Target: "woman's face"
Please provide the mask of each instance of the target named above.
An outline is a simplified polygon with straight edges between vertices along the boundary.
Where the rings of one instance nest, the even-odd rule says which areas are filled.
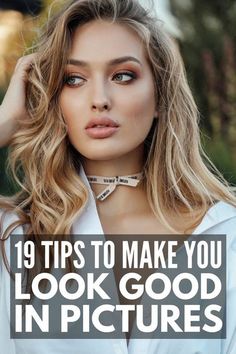
[[[155,107],[154,85],[152,73],[145,55],[144,47],[138,35],[130,29],[123,25],[109,23],[105,21],[97,20],[86,24],[76,30],[73,37],[72,48],[69,56],[65,74],[65,82],[59,98],[59,102],[68,130],[69,139],[78,152],[86,158],[92,160],[108,160],[121,157],[131,152],[140,152],[153,122],[153,118],[156,114]]]

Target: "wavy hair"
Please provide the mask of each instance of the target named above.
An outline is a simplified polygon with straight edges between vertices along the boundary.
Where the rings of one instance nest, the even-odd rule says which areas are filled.
[[[183,63],[176,44],[165,32],[160,21],[135,0],[75,0],[69,2],[48,20],[35,47],[37,54],[29,73],[26,97],[28,117],[22,120],[20,129],[12,138],[9,156],[10,168],[16,181],[20,187],[20,191],[12,197],[0,199],[0,208],[17,213],[19,220],[10,226],[5,233],[6,237],[18,225],[28,225],[27,234],[61,234],[68,235],[75,220],[81,214],[88,198],[88,191],[79,176],[78,154],[68,140],[66,128],[58,102],[59,95],[62,89],[64,72],[75,29],[84,24],[97,19],[119,23],[133,29],[143,42],[153,75],[158,113],[158,118],[154,122],[145,142],[146,150],[146,161],[144,166],[146,191],[149,203],[155,215],[171,228],[175,228],[167,220],[168,211],[173,211],[178,214],[192,212],[201,207],[203,215],[211,205],[220,200],[236,205],[236,199],[229,186],[204,153],[201,147],[199,129],[199,114],[186,79]]]

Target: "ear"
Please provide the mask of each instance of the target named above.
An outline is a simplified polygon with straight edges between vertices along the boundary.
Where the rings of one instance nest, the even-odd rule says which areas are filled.
[[[156,110],[154,113],[154,119],[158,119],[159,115],[158,111]]]

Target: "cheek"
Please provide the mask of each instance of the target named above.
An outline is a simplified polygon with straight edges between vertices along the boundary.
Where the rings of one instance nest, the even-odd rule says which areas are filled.
[[[78,112],[80,111],[80,107],[78,99],[76,100],[73,99],[73,95],[69,94],[65,91],[66,92],[62,92],[59,98],[59,105],[61,109],[66,125],[67,124],[69,132],[74,127],[75,127],[78,122]]]
[[[152,123],[155,112],[155,103],[154,90],[152,86],[148,85],[146,86],[144,85],[138,89],[140,90],[136,90],[135,95],[129,96],[129,99],[125,101],[127,102],[126,106],[129,111],[129,115],[131,118],[131,122],[133,126],[144,130],[139,132],[145,134],[149,130]]]
[[[68,117],[72,116],[71,115],[71,106],[70,104],[68,95],[64,92],[62,92],[59,97],[59,105],[64,118],[67,124]]]

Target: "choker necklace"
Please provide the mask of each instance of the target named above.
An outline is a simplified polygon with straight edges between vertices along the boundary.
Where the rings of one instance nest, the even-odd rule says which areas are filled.
[[[86,177],[90,183],[103,184],[108,184],[108,185],[100,194],[96,196],[96,200],[97,199],[101,201],[105,200],[116,188],[117,185],[124,185],[134,187],[136,187],[142,179],[143,177],[143,172],[135,174],[126,176],[105,177],[101,176],[94,176],[90,175]]]

